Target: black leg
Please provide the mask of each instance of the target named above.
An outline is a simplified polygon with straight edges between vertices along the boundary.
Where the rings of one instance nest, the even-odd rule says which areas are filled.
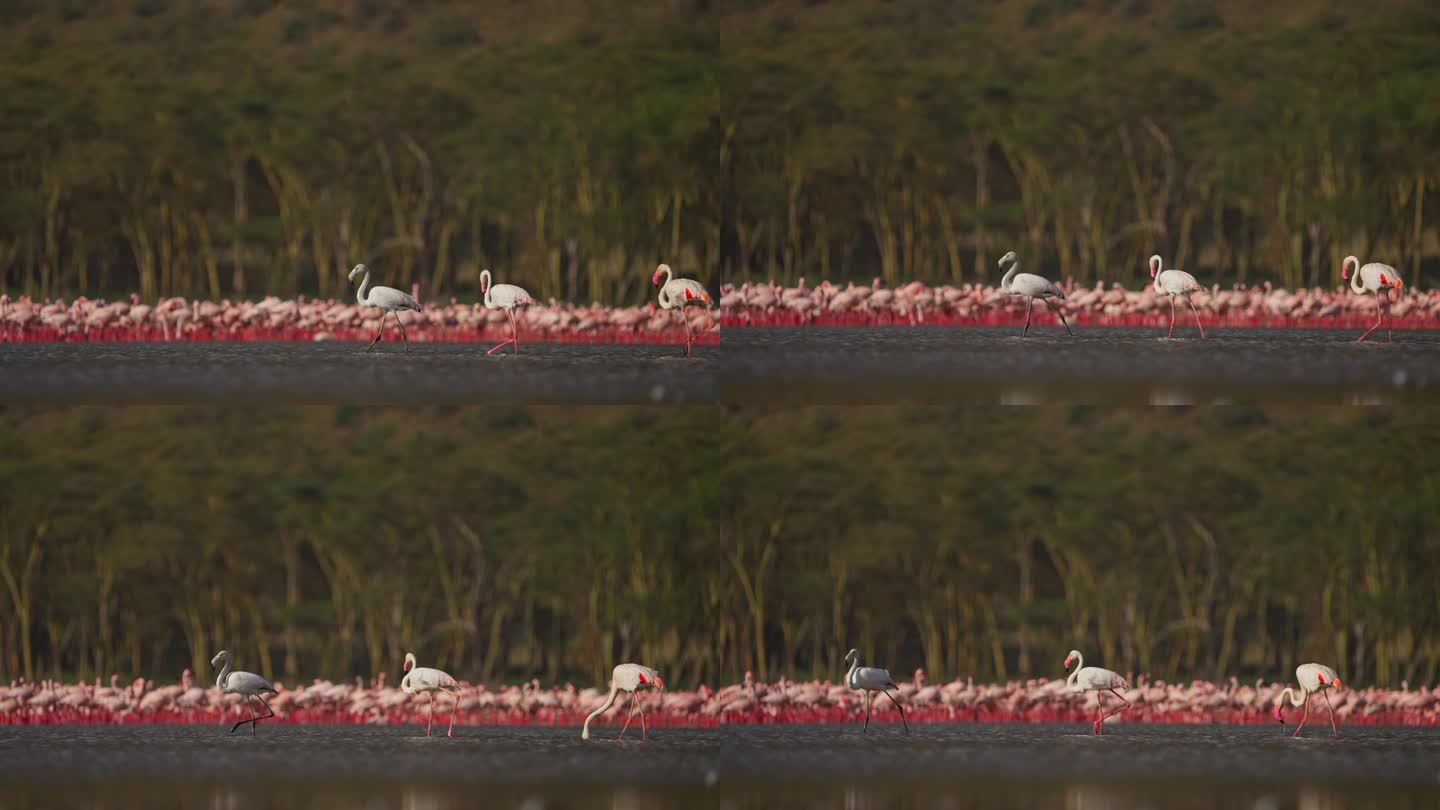
[[[909,735],[908,724],[903,707],[898,702],[893,695],[886,691],[886,696],[890,698],[902,717],[902,723],[904,726],[907,736]]]

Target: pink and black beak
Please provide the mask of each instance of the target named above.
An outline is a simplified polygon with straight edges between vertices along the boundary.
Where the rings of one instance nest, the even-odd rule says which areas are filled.
[[[1273,715],[1274,719],[1282,725],[1283,730],[1287,725],[1282,712],[1278,707],[1274,710]]]
[[[657,270],[652,276],[652,286],[659,286],[663,277],[663,272]]]

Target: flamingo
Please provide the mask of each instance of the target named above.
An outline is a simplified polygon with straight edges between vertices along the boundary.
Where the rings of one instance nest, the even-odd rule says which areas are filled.
[[[582,739],[589,739],[589,725],[594,718],[608,710],[615,702],[618,692],[623,691],[629,693],[631,711],[617,739],[622,739],[637,710],[637,691],[642,687],[647,686],[657,689],[664,689],[664,684],[657,670],[636,663],[623,663],[616,666],[612,673],[609,696],[602,705],[587,716],[582,729]],[[642,740],[648,739],[643,704],[639,702],[638,706],[642,728]]]
[[[486,268],[481,274],[481,288],[484,298],[484,304],[488,309],[505,311],[512,325],[512,340],[501,342],[487,352],[487,356],[493,354],[508,344],[513,344],[518,355],[518,329],[516,323],[515,308],[535,303],[531,295],[521,287],[508,284],[491,285],[491,272]]]
[[[1093,725],[1093,735],[1103,735],[1102,725],[1104,720],[1129,708],[1131,704],[1116,689],[1129,686],[1127,681],[1115,672],[1101,668],[1084,666],[1083,657],[1079,651],[1072,649],[1065,660],[1064,665],[1068,670],[1073,660],[1078,666],[1067,679],[1067,686],[1073,691],[1095,691],[1097,696],[1097,718]],[[1107,714],[1104,713],[1101,695],[1105,691],[1109,691],[1122,700],[1125,705]]]
[[[405,348],[408,353],[408,339],[398,313],[407,309],[419,312],[421,308],[412,296],[390,287],[380,286],[370,288],[367,296],[370,273],[368,267],[363,264],[357,264],[349,273],[348,280],[353,282],[357,275],[363,273],[364,277],[357,292],[357,301],[361,306],[378,308],[384,310],[376,337],[367,348],[368,353],[382,336],[386,314],[393,313],[401,333]]]
[[[685,307],[690,306],[703,306],[708,319],[711,297],[702,284],[691,279],[673,278],[670,265],[661,263],[652,276],[652,286],[659,287],[658,300],[660,307],[664,310],[679,309],[686,334],[686,358],[691,357],[693,335],[688,318],[685,317]],[[665,279],[662,285],[662,275]]]
[[[1276,698],[1276,706],[1273,716],[1284,728],[1285,722],[1282,712],[1284,702],[1288,695],[1292,707],[1305,706],[1304,714],[1292,737],[1297,737],[1308,718],[1308,706],[1310,697],[1317,692],[1324,694],[1329,710],[1333,736],[1338,736],[1338,729],[1335,723],[1333,706],[1330,702],[1326,690],[1333,688],[1338,689],[1342,687],[1338,674],[1330,667],[1315,663],[1307,663],[1297,667],[1296,676],[1304,698],[1295,694],[1293,688],[1288,687]]]
[[[1169,296],[1171,312],[1170,326],[1167,338],[1173,337],[1176,316],[1175,311],[1175,298],[1181,296],[1185,297],[1194,314],[1201,338],[1205,338],[1203,327],[1190,294],[1204,289],[1192,275],[1186,272],[1174,269],[1164,270],[1162,259],[1159,255],[1152,255],[1149,260],[1150,272],[1157,294]]]
[[[423,693],[429,693],[430,710],[427,722],[427,736],[431,736],[433,717],[435,692],[443,689],[455,694],[461,690],[457,681],[447,673],[434,668],[416,668],[416,655],[407,652],[402,669],[407,673],[402,680],[400,686],[403,693],[412,695]],[[453,724],[459,703],[456,697],[446,737],[453,737]]]
[[[898,688],[887,670],[862,666],[859,651],[851,648],[844,660],[851,665],[846,677],[846,686],[852,690],[865,692],[866,721],[862,733],[868,732],[872,692],[880,691],[890,698],[900,713],[906,734],[909,734],[908,725],[903,708],[888,690]]]
[[[1382,292],[1391,287],[1397,290],[1403,288],[1403,283],[1396,270],[1391,266],[1373,262],[1360,266],[1358,258],[1352,255],[1345,258],[1342,264],[1342,279],[1349,280],[1352,291],[1361,295],[1371,293],[1375,294],[1377,302],[1377,322],[1354,342],[1362,342],[1381,325],[1389,313]],[[1387,321],[1387,342],[1393,342],[1393,333]],[[1355,263],[1357,270],[1352,275],[1349,270],[1351,263]]]
[[[1006,294],[1027,296],[1030,300],[1027,309],[1027,318],[1022,337],[1028,336],[1034,302],[1037,298],[1046,300],[1061,320],[1069,334],[1073,335],[1060,307],[1054,300],[1064,301],[1066,294],[1050,281],[1038,275],[1027,273],[1019,273],[1019,264],[1017,254],[1010,250],[998,262],[999,267],[1004,268],[1008,262],[1011,266],[1001,280],[1001,290]]]
[[[238,694],[244,696],[245,705],[250,709],[251,718],[237,722],[232,728],[232,734],[243,724],[248,723],[252,724],[252,737],[259,719],[267,719],[276,715],[263,698],[264,693],[278,694],[275,688],[263,677],[246,671],[231,671],[231,654],[226,650],[222,650],[211,660],[212,666],[219,666],[221,670],[216,681],[217,688],[224,694]],[[258,699],[269,713],[262,717],[257,717],[250,702],[252,697]]]

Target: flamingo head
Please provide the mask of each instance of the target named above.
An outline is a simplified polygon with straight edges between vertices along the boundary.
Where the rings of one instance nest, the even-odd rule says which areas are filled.
[[[662,690],[665,688],[663,679],[657,675],[651,680],[651,685],[656,689]]]
[[[222,650],[214,656],[211,661],[212,666],[219,667],[223,660],[227,660],[231,656],[227,650]]]
[[[659,286],[664,275],[672,270],[671,269],[668,264],[661,263],[652,276],[652,286]]]
[[[854,660],[858,659],[859,654],[857,649],[852,648],[846,655],[844,660],[848,663],[852,662]]]
[[[1072,650],[1067,656],[1064,661],[1064,667],[1067,671],[1074,661],[1079,658],[1080,655],[1078,651]]]
[[[998,262],[998,266],[1003,267],[1009,263],[1012,263],[1018,260],[1017,254],[1013,251],[1009,251],[1001,257]]]
[[[1152,279],[1157,277],[1162,261],[1160,255],[1152,255],[1149,260],[1150,275]]]
[[[1342,263],[1342,280],[1349,280],[1350,274],[1349,268],[1352,262],[1355,264],[1358,271],[1359,262],[1357,257],[1353,256],[1347,256]]]
[[[366,266],[363,264],[358,264],[349,272],[347,280],[352,281],[358,276],[366,272]]]
[[[1278,722],[1282,724],[1282,726],[1286,725],[1282,712],[1279,706],[1277,705],[1272,714],[1273,718]]]
[[[402,671],[407,672],[416,666],[416,659],[413,653],[407,653],[402,666]]]

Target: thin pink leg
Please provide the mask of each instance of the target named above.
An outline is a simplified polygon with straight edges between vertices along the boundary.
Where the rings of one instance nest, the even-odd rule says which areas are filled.
[[[691,327],[684,307],[682,306],[679,311],[686,337],[686,357],[689,358],[692,356],[692,336]]]
[[[1385,302],[1384,313],[1386,321],[1387,335],[1387,342],[1393,342],[1393,318],[1391,314],[1387,293]]]
[[[385,324],[385,318],[388,312],[382,312],[382,319],[376,336],[372,342],[367,348],[368,353],[380,339],[383,333],[383,329]]]
[[[1187,296],[1187,300],[1194,314],[1201,338],[1205,340],[1205,335],[1201,321],[1198,315],[1198,311],[1193,303],[1193,300]],[[1173,298],[1172,300],[1172,306],[1173,304]]]
[[[1101,692],[1097,690],[1097,720],[1094,721],[1092,735],[1103,735],[1103,730],[1102,726],[1104,718],[1104,713]]]
[[[1383,312],[1383,308],[1380,301],[1380,293],[1376,292],[1377,308],[1377,322],[1369,329],[1358,338],[1354,342],[1362,342],[1382,325],[1384,316]]]
[[[1028,330],[1030,327],[1032,314],[1033,310],[1034,298],[1031,298],[1027,310],[1027,317],[1023,332],[1022,333],[1022,337],[1028,337]]]
[[[447,733],[447,737],[453,737],[453,725],[456,713],[458,710],[458,702],[459,704],[458,694],[453,694],[454,702],[448,730]]]
[[[642,727],[642,741],[648,740],[648,733],[646,725],[644,704],[642,699],[639,704],[639,715]]]
[[[519,352],[518,345],[518,328],[517,319],[513,309],[508,311],[508,312],[512,326],[512,340],[516,356]]]
[[[1300,723],[1292,736],[1297,738],[1305,723],[1308,719],[1309,703],[1312,693],[1307,692],[1306,695],[1304,705],[1304,711]]]
[[[1176,317],[1176,308],[1174,295],[1170,296],[1171,311],[1171,315],[1169,331],[1167,334],[1167,338],[1173,338],[1173,333]]]
[[[434,691],[429,692],[429,711],[427,721],[427,737],[431,735],[431,729],[433,722],[434,700]]]
[[[1333,705],[1329,700],[1328,695],[1328,691],[1322,693],[1325,698],[1329,712],[1332,729],[1332,736],[1338,736],[1338,729],[1335,723]]]
[[[631,708],[631,712],[627,715],[627,719],[624,724],[620,733],[616,738],[621,740],[632,721],[634,716],[634,709],[635,693],[631,692],[629,696],[629,701]]]

